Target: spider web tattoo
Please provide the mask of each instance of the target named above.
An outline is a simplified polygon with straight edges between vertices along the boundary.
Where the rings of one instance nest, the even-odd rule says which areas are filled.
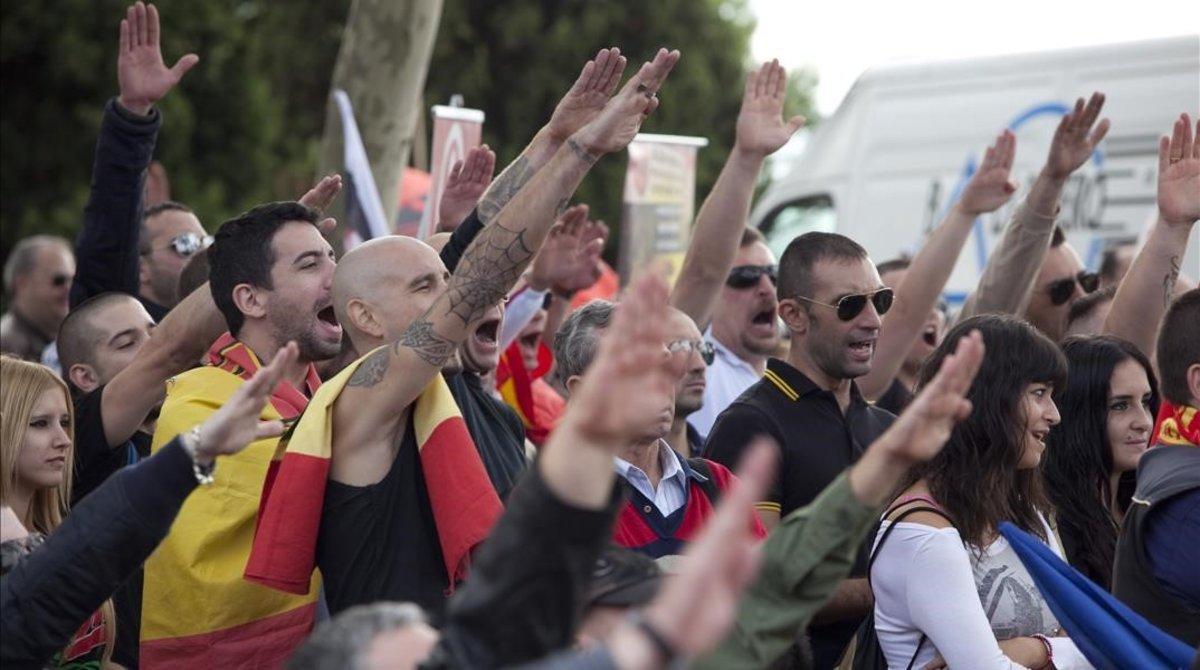
[[[534,254],[525,241],[525,230],[516,231],[509,229],[497,222],[486,229],[468,249],[452,277],[447,290],[449,312],[461,319],[464,325],[474,322],[488,309],[499,302],[517,280],[521,272]]]

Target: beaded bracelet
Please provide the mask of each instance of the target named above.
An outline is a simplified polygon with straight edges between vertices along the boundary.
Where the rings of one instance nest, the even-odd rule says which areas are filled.
[[[1047,661],[1036,669],[1034,670],[1046,670],[1053,667],[1053,662],[1054,660],[1052,646],[1049,640],[1045,635],[1038,633],[1031,636],[1041,642],[1045,649],[1047,656]]]

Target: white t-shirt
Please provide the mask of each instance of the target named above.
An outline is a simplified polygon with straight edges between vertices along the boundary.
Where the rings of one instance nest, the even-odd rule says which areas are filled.
[[[874,612],[877,637],[890,668],[906,669],[923,633],[927,637],[912,667],[921,668],[940,652],[950,668],[977,669],[1010,669],[1022,667],[1004,656],[996,640],[1040,634],[1051,636],[1060,626],[1023,564],[1005,538],[999,537],[981,552],[964,544],[955,528],[939,528],[902,521],[890,536],[874,562],[871,579],[875,600]],[[1093,667],[1068,637],[1050,637],[1057,669],[1068,670]],[[1048,544],[1060,558],[1063,553],[1047,524]],[[876,537],[876,543],[891,522],[884,520]]]

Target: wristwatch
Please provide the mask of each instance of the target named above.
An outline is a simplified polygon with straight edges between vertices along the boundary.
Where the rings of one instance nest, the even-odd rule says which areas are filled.
[[[193,473],[199,485],[210,485],[214,482],[215,460],[207,464],[201,464],[197,458],[198,449],[200,442],[200,426],[198,425],[180,435],[181,446],[193,461]]]

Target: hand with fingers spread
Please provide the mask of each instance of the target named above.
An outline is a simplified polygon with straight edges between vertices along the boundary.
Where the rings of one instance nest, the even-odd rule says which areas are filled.
[[[643,64],[640,69],[605,106],[601,113],[574,134],[568,143],[586,161],[593,162],[604,154],[617,152],[625,148],[639,131],[646,117],[657,108],[659,101],[656,94],[681,56],[678,51],[669,51],[664,48],[659,50],[653,60]]]
[[[319,213],[323,213],[332,203],[340,192],[343,184],[341,175],[336,173],[324,177],[311,189],[301,196],[298,202],[315,210]],[[336,220],[331,217],[323,218],[317,225],[323,234],[328,235],[336,228]]]
[[[1193,130],[1190,117],[1185,112],[1175,121],[1171,138],[1164,136],[1160,139],[1159,148],[1157,200],[1161,218],[1169,225],[1192,225],[1200,218],[1200,117]]]
[[[619,83],[628,61],[617,48],[613,47],[600,50],[593,59],[585,64],[579,76],[568,92],[559,102],[546,126],[546,130],[554,141],[563,142],[598,115],[608,102]]]
[[[240,386],[230,398],[200,426],[194,459],[201,464],[210,463],[216,456],[234,454],[239,452],[252,442],[281,435],[285,428],[281,421],[259,421],[263,408],[289,368],[298,356],[298,347],[294,341],[284,347],[279,349],[269,365],[260,368],[252,378]]]
[[[796,116],[785,122],[782,117],[787,85],[787,73],[777,59],[763,64],[759,70],[750,72],[747,77],[742,105],[737,122],[735,148],[745,152],[764,157],[773,153],[783,146],[805,122],[804,116]]]
[[[452,231],[469,215],[492,182],[495,165],[495,155],[486,144],[479,147],[471,148],[464,159],[455,162],[450,171],[440,199],[438,214],[438,231]]]
[[[130,112],[140,115],[147,115],[155,103],[164,97],[199,60],[197,55],[189,53],[180,58],[170,69],[164,63],[160,46],[160,23],[157,9],[153,4],[147,5],[140,1],[127,9],[126,19],[121,20],[118,58],[119,104]]]
[[[1083,98],[1077,100],[1073,110],[1063,117],[1055,132],[1044,170],[1052,177],[1059,180],[1064,180],[1080,167],[1090,158],[1096,147],[1108,132],[1110,125],[1108,118],[1096,122],[1105,102],[1105,95],[1095,91],[1085,105]]]
[[[588,220],[588,205],[580,204],[567,209],[554,224],[531,266],[529,281],[530,287],[538,291],[551,290],[557,295],[568,296],[593,285],[601,274],[600,255],[604,246],[607,230],[603,223]]]
[[[1016,191],[1018,185],[1011,178],[1011,172],[1015,155],[1015,136],[1012,131],[1005,129],[987,150],[981,164],[965,188],[959,201],[960,205],[966,213],[973,216],[994,211],[1006,203]]]

